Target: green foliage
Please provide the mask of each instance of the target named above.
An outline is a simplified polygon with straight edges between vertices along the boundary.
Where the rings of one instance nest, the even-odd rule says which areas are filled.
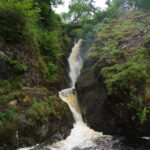
[[[7,80],[0,80],[0,95],[4,93],[9,92],[11,89],[11,83]]]
[[[56,74],[58,70],[58,67],[50,61],[47,61],[47,66],[46,64],[42,64],[44,65],[44,67],[42,71],[43,72],[45,76],[44,77],[45,82],[48,83],[49,83],[56,80]]]
[[[23,84],[21,81],[21,76],[23,72],[27,70],[27,66],[24,64],[20,63],[20,61],[16,60],[9,59],[7,60],[10,65],[12,68],[13,76],[11,77],[7,80],[1,80],[0,83],[1,87],[0,88],[0,94],[2,94],[10,92],[11,90],[18,89],[22,88]]]
[[[52,106],[52,97],[48,98],[49,93],[47,93],[44,91],[39,91],[42,98],[40,100],[38,94],[34,91],[37,91],[37,87],[32,92],[28,93],[28,88],[27,90],[19,89],[23,86],[22,79],[26,78],[26,76],[22,76],[27,72],[27,66],[36,69],[34,73],[41,71],[40,77],[42,77],[41,81],[43,85],[48,85],[52,89],[51,93],[55,91],[58,86],[60,88],[61,82],[59,84],[58,73],[62,80],[64,75],[62,70],[64,70],[64,54],[66,43],[71,46],[70,44],[72,40],[69,36],[69,32],[64,29],[61,21],[60,16],[55,14],[51,7],[57,1],[53,0],[0,0],[0,38],[6,42],[6,46],[11,49],[21,45],[23,43],[29,47],[28,55],[29,53],[29,63],[26,63],[25,59],[20,60],[21,58],[15,55],[12,51],[10,55],[9,55],[11,59],[8,59],[7,63],[8,65],[8,70],[10,73],[8,80],[1,80],[0,83],[0,134],[5,134],[5,131],[8,132],[11,126],[11,123],[14,123],[17,127],[18,123],[16,119],[20,119],[27,117],[29,125],[42,125],[48,122],[51,115],[54,111],[53,117],[60,118],[62,114],[60,108],[60,100],[57,106]],[[12,100],[17,100],[18,109],[8,107],[8,103]],[[51,87],[54,79],[58,82],[57,85],[53,84],[54,87]],[[35,98],[35,100],[31,101],[32,98]],[[24,114],[24,110],[28,113]],[[19,118],[16,114],[20,114]],[[16,127],[13,131],[17,131]],[[41,95],[44,93],[46,96]],[[64,41],[62,37],[65,37]],[[33,83],[36,85],[38,83]],[[50,83],[52,84],[45,84]]]
[[[33,27],[33,25],[39,18],[38,16],[39,10],[36,6],[33,0],[26,1],[26,0],[21,1],[17,0],[8,0],[6,1],[2,0],[1,2],[0,0],[0,32],[1,36],[6,40],[4,41],[11,43],[23,41],[25,39],[26,31],[27,30],[32,27]]]
[[[23,36],[23,32],[22,32],[25,28],[25,22],[20,14],[13,10],[9,11],[10,10],[4,10],[0,9],[0,35],[4,38],[6,42],[14,42],[18,41],[18,42],[22,41],[24,37]]]
[[[72,42],[68,35],[64,35],[63,38],[64,43],[67,48],[70,48],[72,46]]]
[[[43,33],[40,33],[40,41],[39,39],[40,50],[43,56],[43,59],[41,60],[43,68],[42,71],[44,74],[44,80],[49,83],[50,82],[55,80],[56,79],[56,75],[58,68],[57,64],[61,59],[63,54],[60,43],[60,36],[59,36],[57,31],[51,31],[53,32],[44,31],[43,29]]]
[[[27,70],[27,66],[24,64],[22,64],[17,60],[8,59],[9,64],[11,64],[13,66],[14,70],[16,73],[20,73]]]
[[[146,80],[148,77],[147,67],[148,57],[146,49],[145,50],[144,48],[137,51],[137,55],[133,57],[128,59],[125,63],[121,65],[117,64],[113,66],[109,67],[106,67],[102,69],[102,74],[105,76],[106,80],[105,82],[108,90],[109,95],[110,94],[123,94],[125,95],[129,93],[131,97],[132,98],[136,98],[132,95],[135,95],[137,91],[136,88],[138,87],[142,87],[142,86],[146,81]]]
[[[86,19],[91,19],[94,14],[96,13],[98,8],[97,9],[94,5],[95,1],[93,0],[72,0],[69,6],[69,12],[67,14],[63,14],[63,16],[61,16],[65,19],[63,20],[67,20],[71,21],[76,22]]]
[[[138,0],[136,1],[134,0],[135,4],[136,2],[137,7],[145,10],[149,10],[150,8],[150,1],[148,0]]]
[[[73,31],[69,34],[74,38],[78,38],[79,40],[82,36],[82,29],[78,28],[78,29],[71,30]]]
[[[53,29],[56,29],[60,27],[61,21],[60,16],[54,13],[54,12],[51,7],[54,6],[55,6],[58,4],[62,4],[62,1],[60,0],[54,1],[56,0],[35,0],[35,2],[37,2],[40,9],[41,10],[40,15],[41,18],[39,19],[41,19],[40,22],[45,27],[51,31],[53,31]],[[57,4],[56,3],[57,1]]]
[[[19,76],[17,76],[13,79],[14,78],[10,79],[11,86],[12,88],[11,87],[12,91],[14,89],[21,89],[23,86],[23,84]]]
[[[100,32],[97,35],[96,45],[99,46],[98,51],[100,54],[99,56],[100,58],[95,67],[101,66],[99,67],[102,68],[101,74],[105,77],[105,82],[108,93],[113,99],[117,99],[116,104],[118,100],[125,106],[121,110],[125,109],[129,112],[135,122],[135,119],[139,124],[143,124],[149,120],[149,109],[150,111],[149,102],[149,88],[147,89],[149,86],[148,79],[149,81],[149,63],[150,65],[149,56],[149,36],[145,34],[144,37],[143,44],[145,48],[141,48],[137,50],[134,48],[128,49],[128,44],[125,44],[126,48],[122,49],[122,43],[118,43],[127,39],[131,39],[129,38],[136,33],[138,34],[138,29],[143,30],[147,25],[145,21],[147,18],[146,16],[138,22],[132,19],[136,19],[136,17],[140,16],[141,12],[139,12],[137,16],[133,15],[132,18],[124,16],[123,19],[112,20],[105,24],[104,27],[99,29]],[[125,108],[126,106],[127,104],[127,108]]]
[[[50,74],[53,75],[54,75],[55,72],[56,74],[57,69],[58,69],[56,65],[50,62],[48,62],[48,69]]]
[[[100,23],[106,16],[105,15],[105,11],[98,10],[95,14],[94,13],[93,20],[94,24]]]
[[[58,35],[59,34],[55,31],[51,32],[43,32],[42,36],[41,34],[41,39],[40,44],[41,42],[42,51],[43,55],[47,56],[46,57],[46,59],[53,61],[53,62],[58,60],[61,56],[62,55],[61,50],[59,39]]]
[[[109,18],[115,18],[117,15],[117,10],[115,6],[114,5],[109,7],[108,7],[105,13],[105,17],[106,16]]]
[[[32,124],[35,125],[34,123],[37,121],[39,121],[41,123],[47,122],[49,118],[48,118],[49,116],[52,112],[52,105],[51,100],[43,101],[45,100],[36,101],[38,100],[33,99],[33,103],[32,106],[29,111],[29,115],[33,116],[30,118],[32,118],[31,121]]]
[[[16,118],[16,114],[14,113],[15,107],[11,107],[13,106],[9,107],[6,109],[4,110],[6,111],[0,111],[0,126],[3,126],[5,121],[14,121]]]
[[[17,78],[13,78],[8,80],[0,80],[0,95],[7,93],[8,93],[12,90],[18,89],[22,88],[23,84],[20,80],[20,78],[19,77],[15,77]]]
[[[147,119],[147,115],[149,112],[150,111],[146,109],[148,108],[144,107],[144,109],[141,109],[140,106],[137,110],[137,114],[139,118],[141,124],[143,124]]]
[[[120,52],[116,47],[115,45],[108,42],[105,42],[104,45],[103,49],[102,47],[102,52],[101,53],[102,57],[100,58],[111,58],[112,60],[115,59],[117,58],[115,58],[118,53],[120,53]]]

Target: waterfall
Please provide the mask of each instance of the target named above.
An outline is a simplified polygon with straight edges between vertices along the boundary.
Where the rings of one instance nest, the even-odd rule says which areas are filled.
[[[59,92],[59,97],[66,103],[67,103],[73,115],[75,121],[73,129],[71,130],[71,134],[66,139],[59,142],[53,144],[49,147],[50,149],[51,150],[71,150],[75,148],[75,147],[84,148],[91,146],[94,146],[94,139],[96,139],[102,136],[102,133],[96,132],[88,127],[83,121],[79,106],[77,98],[77,94],[75,90],[75,85],[76,81],[80,74],[80,71],[82,67],[82,59],[80,55],[80,49],[82,42],[82,40],[79,40],[72,49],[72,51],[68,59],[69,65],[69,76],[71,80],[70,87],[71,88],[65,89]]]
[[[81,39],[77,42],[79,43],[76,43],[72,49],[72,51],[68,59],[69,67],[70,71],[69,69],[69,76],[71,80],[71,84],[70,82],[71,87],[75,87],[75,85],[76,81],[80,74],[80,70],[81,70],[83,64],[82,59],[80,55],[80,50],[79,52],[80,48],[81,44],[82,44],[82,40]]]
[[[75,90],[75,84],[77,80],[78,76],[79,78],[81,67],[82,69],[83,62],[82,64],[82,59],[80,55],[80,47],[82,43],[82,39],[81,39],[77,42],[79,43],[76,43],[72,49],[72,51],[68,59],[69,67],[69,76],[71,80],[70,84],[71,88],[65,89],[59,92],[59,97],[65,102],[69,105],[69,107],[73,114],[75,121],[76,122],[83,122],[82,115],[81,115],[79,107],[77,98],[77,94]]]

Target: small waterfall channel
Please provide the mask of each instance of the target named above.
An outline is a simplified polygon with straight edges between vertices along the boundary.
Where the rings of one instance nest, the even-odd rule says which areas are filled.
[[[52,150],[71,150],[76,147],[81,148],[83,148],[82,149],[90,146],[94,146],[93,140],[98,138],[102,136],[102,133],[96,132],[88,127],[83,121],[82,116],[80,112],[80,108],[79,107],[77,98],[77,94],[75,90],[75,85],[76,81],[80,74],[80,71],[82,67],[83,63],[82,64],[82,59],[80,55],[80,48],[82,44],[82,40],[80,39],[75,45],[72,49],[72,51],[68,59],[70,69],[69,72],[69,76],[71,80],[70,87],[71,88],[65,89],[59,92],[59,96],[63,101],[67,103],[70,109],[71,110],[75,121],[73,129],[71,130],[71,134],[65,140],[52,144],[49,148]]]

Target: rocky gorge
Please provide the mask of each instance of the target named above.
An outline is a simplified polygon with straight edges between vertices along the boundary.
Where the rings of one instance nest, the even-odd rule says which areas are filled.
[[[148,99],[149,77],[149,43],[149,15],[137,11],[135,14],[123,16],[117,20],[113,20],[105,25],[101,31],[95,35],[94,42],[87,52],[84,47],[85,42],[81,48],[81,53],[83,53],[84,59],[83,67],[81,70],[81,74],[77,81],[76,86],[80,108],[83,118],[87,125],[96,131],[103,132],[103,136],[93,140],[94,145],[83,148],[79,145],[71,149],[72,150],[121,150],[148,150],[150,147],[149,143],[149,138],[143,136],[149,136],[149,103]],[[51,149],[48,143],[33,148],[36,150],[42,150]],[[122,26],[121,31],[115,32],[118,30],[118,26]],[[59,146],[54,148],[59,150]],[[112,135],[114,136],[107,136],[107,134]]]
[[[150,150],[149,140],[150,132],[150,75],[150,12],[138,8],[139,3],[134,10],[130,10],[131,5],[129,2],[127,9],[123,2],[122,7],[117,7],[115,2],[120,0],[113,0],[106,11],[102,11],[98,8],[91,7],[92,5],[87,6],[92,8],[92,13],[88,12],[87,16],[81,16],[87,13],[80,13],[80,16],[76,16],[75,20],[65,21],[63,20],[65,16],[56,14],[52,7],[57,7],[53,0],[48,1],[38,0],[21,1],[17,0],[10,0],[6,1],[0,1],[0,150],[15,150],[22,147],[38,146],[27,149],[44,150],[52,149],[49,145],[51,145],[60,141],[60,146],[52,148],[62,150],[61,143],[70,144],[68,150],[136,150]],[[58,94],[60,90],[68,88],[72,78],[69,73],[70,68],[76,74],[75,79],[79,76],[78,80],[71,85],[76,101],[77,110],[81,124],[77,124],[79,119],[73,119],[74,111],[71,112],[68,106],[60,99]],[[75,67],[69,67],[68,57],[74,44],[78,47],[76,58],[73,54]],[[82,45],[75,44],[79,39],[83,39]],[[83,67],[80,75],[80,69],[82,65],[83,58]],[[58,0],[58,4],[62,4],[62,0]],[[80,3],[78,8],[83,7]],[[72,0],[72,4],[77,3]],[[70,101],[70,105],[75,103]],[[80,142],[81,137],[83,141],[83,143]],[[75,13],[75,9],[71,12]],[[77,128],[73,129],[77,125]],[[81,53],[82,59],[80,58]]]

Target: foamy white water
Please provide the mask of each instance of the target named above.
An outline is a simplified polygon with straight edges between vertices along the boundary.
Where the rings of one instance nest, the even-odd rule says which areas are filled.
[[[69,105],[70,108],[73,114],[75,121],[74,127],[71,131],[71,134],[66,139],[59,142],[55,143],[49,147],[52,150],[70,150],[74,148],[75,147],[84,148],[92,146],[94,146],[96,145],[92,142],[103,135],[101,134],[103,133],[96,132],[88,127],[83,121],[78,104],[78,103],[75,90],[72,88],[68,89],[66,89],[60,92],[59,93],[60,98]]]
[[[72,51],[68,59],[69,65],[70,68],[68,69],[70,69],[69,74],[71,81],[71,87],[75,87],[75,83],[80,74],[80,70],[81,70],[83,64],[82,59],[80,53],[80,47],[82,43],[82,39],[81,39],[77,42],[79,43],[76,43],[72,49]]]
[[[69,74],[71,81],[71,88],[67,89],[65,89],[59,92],[59,96],[63,101],[67,103],[69,107],[72,112],[75,122],[73,129],[71,130],[71,134],[66,139],[56,143],[52,144],[49,148],[52,150],[70,150],[74,148],[74,147],[85,148],[91,146],[95,146],[94,142],[93,141],[102,136],[103,136],[103,134],[99,132],[97,132],[91,129],[83,122],[82,115],[81,116],[79,105],[78,106],[77,94],[74,87],[77,79],[79,77],[81,68],[82,68],[82,60],[80,54],[80,47],[82,43],[82,40],[79,40],[77,44],[73,47],[71,54],[68,59],[69,64],[70,68]]]
[[[71,111],[73,115],[74,119],[76,123],[79,122],[83,122],[82,116],[80,112],[80,110],[77,99],[77,95],[75,89],[73,88],[69,88],[64,90],[63,90],[59,92],[59,96],[62,100],[68,104]]]

